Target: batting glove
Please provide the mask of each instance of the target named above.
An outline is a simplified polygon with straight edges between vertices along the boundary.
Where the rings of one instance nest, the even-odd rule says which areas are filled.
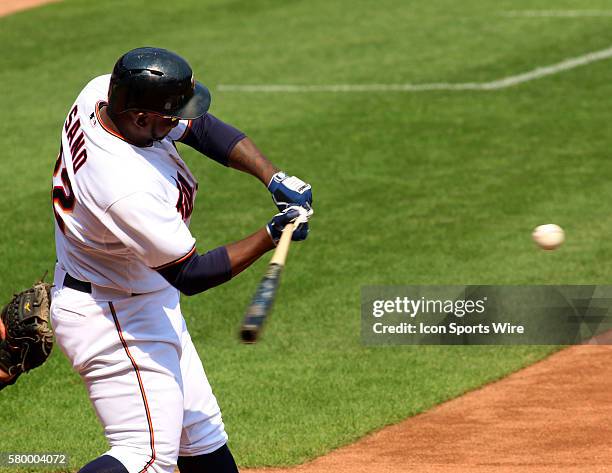
[[[312,192],[310,184],[309,184],[294,176],[288,176],[282,171],[273,175],[268,185],[268,189],[272,195],[272,199],[281,212],[292,205],[302,206],[310,208],[312,204]]]
[[[277,244],[286,225],[292,222],[302,222],[294,231],[292,235],[292,240],[297,241],[301,241],[306,239],[309,232],[308,221],[313,213],[313,209],[297,206],[290,206],[281,212],[275,215],[267,225],[266,228],[270,237],[275,244]]]

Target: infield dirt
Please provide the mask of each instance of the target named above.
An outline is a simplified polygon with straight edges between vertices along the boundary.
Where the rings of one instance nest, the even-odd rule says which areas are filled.
[[[392,473],[409,472],[432,473],[492,472],[497,473],[599,472],[610,471],[612,462],[612,345],[570,347],[506,378],[443,404],[394,426],[387,427],[356,442],[298,467],[251,469],[247,473]],[[59,0],[0,0],[0,16],[8,14]]]
[[[438,473],[489,473],[609,472],[612,462],[612,346],[573,346],[497,382],[445,403],[427,412],[368,436],[354,444],[337,450],[306,464],[290,469],[250,469],[248,473],[367,473],[396,473],[405,472]]]
[[[60,1],[61,0],[0,0],[0,16],[4,16],[23,10],[35,7],[44,4]]]

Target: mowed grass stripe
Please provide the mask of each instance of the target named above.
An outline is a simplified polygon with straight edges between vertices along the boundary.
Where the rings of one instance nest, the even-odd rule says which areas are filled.
[[[322,85],[277,85],[273,84],[255,85],[222,84],[217,86],[218,91],[233,92],[296,93],[313,92],[413,92],[442,90],[447,91],[479,90],[486,91],[502,89],[545,77],[583,66],[612,57],[612,47],[593,52],[574,58],[567,59],[554,65],[538,67],[528,72],[502,78],[488,82],[477,83],[473,82],[463,83],[447,83],[443,82],[424,84],[344,84]]]
[[[612,10],[580,10],[521,10],[502,12],[501,15],[508,17],[518,17],[541,18],[581,18],[590,17],[599,18],[612,16]]]

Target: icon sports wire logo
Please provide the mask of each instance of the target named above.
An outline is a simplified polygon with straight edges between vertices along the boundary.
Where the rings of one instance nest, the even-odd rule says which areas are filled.
[[[485,304],[487,297],[481,299],[471,300],[460,299],[454,300],[444,300],[428,299],[422,296],[419,300],[400,296],[393,299],[388,299],[374,300],[372,303],[372,315],[378,318],[388,314],[404,314],[412,318],[422,314],[453,314],[458,317],[473,314],[482,314],[485,310]]]
[[[447,286],[408,285],[404,286],[362,286],[361,313],[361,333],[363,344],[370,345],[567,345],[584,343],[595,344],[612,344],[612,285],[605,286],[565,285],[556,286],[548,285],[483,285]]]

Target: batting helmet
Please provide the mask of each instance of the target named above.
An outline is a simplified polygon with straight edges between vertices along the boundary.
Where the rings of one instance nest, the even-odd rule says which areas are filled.
[[[120,57],[114,67],[110,82],[109,95],[109,107],[114,115],[127,111],[146,111],[184,119],[195,119],[206,113],[210,106],[211,98],[209,90],[202,84],[194,80],[193,72],[186,60],[176,54],[164,49],[147,47],[132,50]]]

